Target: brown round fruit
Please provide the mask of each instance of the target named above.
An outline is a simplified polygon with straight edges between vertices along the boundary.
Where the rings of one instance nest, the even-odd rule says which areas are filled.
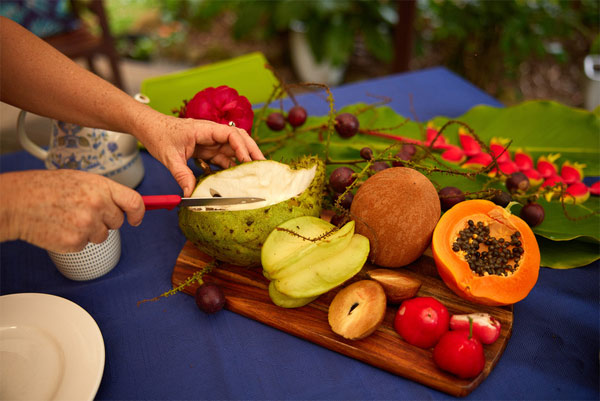
[[[351,215],[356,223],[355,232],[369,238],[371,248],[370,259],[375,264],[386,267],[402,267],[412,262],[422,255],[431,242],[432,234],[441,214],[440,202],[437,191],[427,177],[413,169],[402,167],[393,167],[379,172],[367,179],[360,187],[355,195],[351,208]]]
[[[328,314],[328,320],[331,327],[334,332],[347,339],[356,340],[364,338],[373,333],[382,322],[385,316],[386,306],[386,295],[381,285],[375,281],[369,280],[362,280],[354,283],[339,291],[330,304]]]

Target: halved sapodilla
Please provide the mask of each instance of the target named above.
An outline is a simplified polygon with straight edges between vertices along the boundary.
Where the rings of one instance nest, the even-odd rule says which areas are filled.
[[[179,225],[184,235],[199,249],[218,260],[241,266],[259,266],[262,246],[267,237],[276,226],[288,220],[301,216],[319,216],[321,211],[322,197],[325,180],[325,165],[319,158],[307,156],[289,164],[266,160],[243,163],[234,167],[211,174],[200,180],[191,197],[254,197],[265,198],[265,201],[240,205],[213,207],[182,207],[179,211]]]
[[[476,303],[495,306],[513,304],[525,298],[533,288],[538,278],[540,262],[540,252],[535,236],[530,227],[524,221],[507,210],[487,200],[468,200],[455,205],[442,216],[434,230],[432,242],[432,251],[439,274],[448,287],[461,297]]]

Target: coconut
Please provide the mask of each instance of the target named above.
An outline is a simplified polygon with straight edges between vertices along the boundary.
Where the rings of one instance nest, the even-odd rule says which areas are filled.
[[[427,177],[412,168],[396,167],[380,171],[366,180],[357,191],[351,206],[351,216],[356,223],[355,232],[364,235],[369,239],[371,247],[370,260],[377,265],[388,267],[399,267],[407,265],[417,259],[430,244],[433,231],[441,215],[440,202],[437,191]]]
[[[325,181],[325,165],[319,158],[307,156],[289,164],[268,160],[247,162],[228,169],[211,174],[200,180],[191,197],[209,197],[213,196],[232,197],[263,197],[265,201],[246,204],[214,207],[181,207],[179,211],[179,226],[184,234],[197,248],[218,260],[240,266],[260,266],[261,248],[269,233],[278,225],[295,217],[320,215]]]

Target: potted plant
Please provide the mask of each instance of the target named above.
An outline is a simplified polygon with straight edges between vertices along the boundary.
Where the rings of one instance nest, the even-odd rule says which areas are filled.
[[[258,1],[232,0],[224,0],[219,2],[177,3],[186,10],[178,10],[180,15],[187,15],[187,18],[203,23],[225,11],[235,15],[236,20],[233,26],[233,34],[236,39],[251,39],[269,40],[278,35],[289,34],[290,55],[297,73],[302,80],[331,84],[336,84],[342,81],[344,71],[355,49],[356,40],[361,40],[368,52],[383,62],[390,62],[393,57],[393,42],[392,31],[397,21],[396,5],[393,1],[379,0],[325,0],[317,1],[295,0]]]

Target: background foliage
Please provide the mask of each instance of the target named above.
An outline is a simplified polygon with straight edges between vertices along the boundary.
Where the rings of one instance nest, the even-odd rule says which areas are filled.
[[[121,49],[124,55],[136,58],[170,57],[196,64],[209,63],[255,50],[262,50],[275,67],[294,78],[289,55],[287,37],[293,27],[306,29],[317,60],[327,56],[336,64],[348,60],[346,82],[390,73],[394,50],[393,31],[398,18],[396,2],[388,0],[271,0],[107,0],[112,23],[120,37]],[[586,79],[582,67],[582,59],[589,53],[600,53],[599,26],[600,1],[595,0],[418,0],[415,24],[414,52],[410,67],[414,69],[443,64],[507,104],[531,98],[554,99],[571,106],[582,106]]]

